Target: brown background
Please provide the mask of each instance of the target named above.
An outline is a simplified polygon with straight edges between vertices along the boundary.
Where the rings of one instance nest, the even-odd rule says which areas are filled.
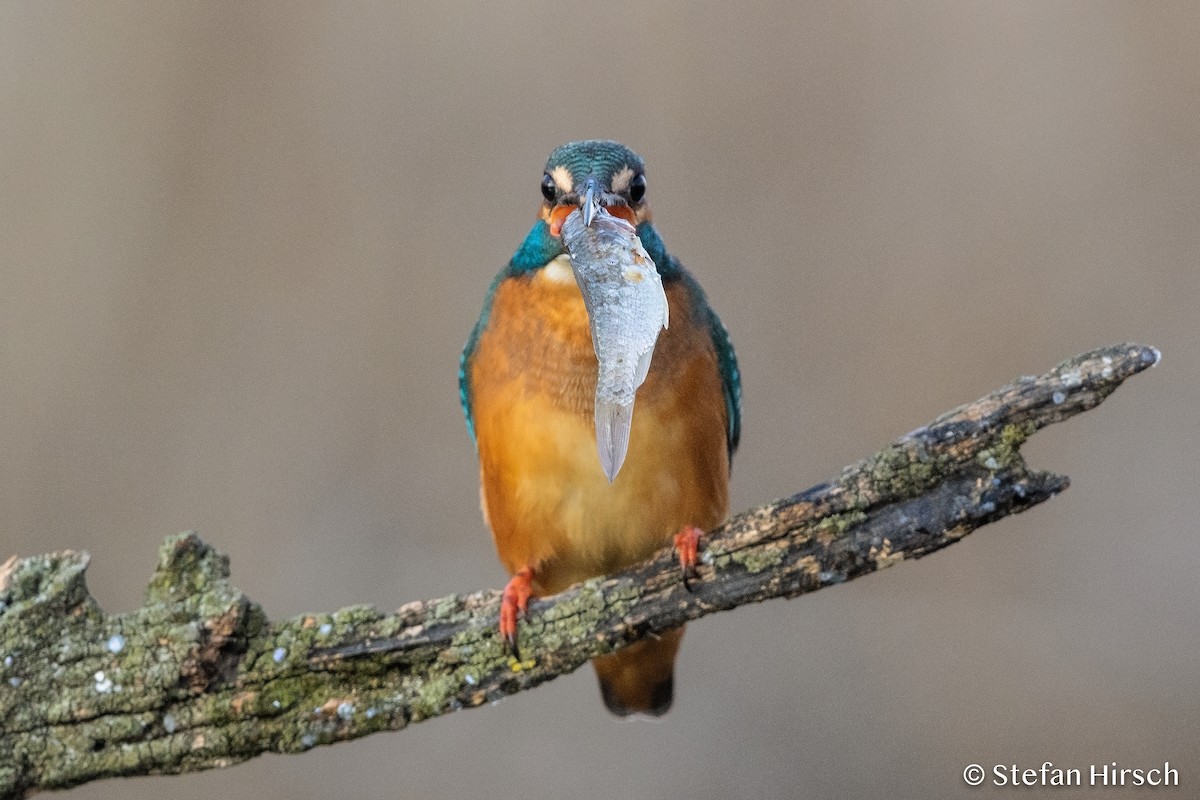
[[[648,158],[651,199],[663,238],[705,284],[737,343],[746,382],[745,439],[735,466],[733,506],[740,509],[805,487],[951,406],[1090,347],[1133,338],[1162,347],[1165,361],[1095,412],[1038,436],[1026,449],[1034,463],[1071,474],[1075,487],[1048,505],[984,531],[941,555],[809,598],[739,610],[693,625],[683,648],[676,709],[661,722],[616,722],[603,711],[590,669],[501,704],[358,742],[195,776],[108,782],[78,790],[78,797],[286,798],[963,796],[966,763],[1178,765],[1187,797],[1200,783],[1198,459],[1200,244],[1200,7],[1194,3],[648,4],[472,4],[60,3],[35,0],[0,4],[0,555],[88,548],[94,594],[113,612],[136,607],[163,535],[192,527],[232,555],[235,581],[275,617],[369,601],[388,609],[408,600],[501,585],[504,579],[478,513],[476,462],[456,403],[455,362],[490,279],[532,224],[544,156],[568,138],[618,137]]]

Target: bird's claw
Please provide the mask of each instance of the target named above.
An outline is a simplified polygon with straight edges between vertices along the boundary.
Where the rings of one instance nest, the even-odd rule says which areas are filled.
[[[529,567],[524,567],[515,573],[503,590],[500,607],[499,631],[505,651],[515,658],[520,659],[517,640],[519,617],[525,614],[532,591],[533,570]]]
[[[691,591],[690,581],[698,576],[697,566],[699,543],[704,532],[694,526],[686,526],[677,533],[674,538],[674,549],[678,556],[682,574],[682,578],[685,589]]]

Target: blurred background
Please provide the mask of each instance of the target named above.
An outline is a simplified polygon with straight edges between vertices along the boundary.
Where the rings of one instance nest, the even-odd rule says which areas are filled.
[[[1200,401],[1200,5],[1193,3],[720,3],[492,4],[88,3],[9,0],[0,9],[0,558],[71,548],[91,550],[90,587],[108,611],[137,608],[163,536],[192,527],[232,557],[235,583],[277,618],[364,602],[389,610],[404,602],[505,583],[478,510],[477,465],[456,401],[456,360],[491,279],[533,224],[544,157],[570,138],[616,137],[647,158],[650,200],[664,241],[701,279],[735,339],[746,381],[744,438],[734,467],[734,511],[810,486],[944,410],[1083,350],[1128,339],[1158,345],[1165,359],[1094,412],[1040,434],[1024,448],[1032,464],[1071,475],[1067,494],[930,558],[799,600],[739,609],[692,625],[678,666],[676,708],[660,722],[617,722],[603,710],[590,668],[494,706],[298,756],[268,756],[222,772],[94,783],[74,795],[98,798],[822,797],[963,797],[965,764],[1178,766],[1186,796],[1200,783],[1199,405]]]

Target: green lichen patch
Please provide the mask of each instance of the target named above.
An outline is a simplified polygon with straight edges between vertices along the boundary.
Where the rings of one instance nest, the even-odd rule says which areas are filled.
[[[148,606],[158,603],[181,604],[207,594],[226,593],[230,573],[228,557],[201,541],[195,533],[189,531],[166,539],[159,551],[159,562],[147,587],[146,598]]]
[[[822,518],[812,529],[819,539],[824,535],[832,534],[834,537],[843,535],[849,530],[867,520],[867,513],[859,509],[829,515]]]
[[[452,674],[439,674],[414,684],[415,689],[409,708],[412,722],[416,722],[442,713],[451,706],[461,686],[461,682]]]
[[[99,611],[88,594],[84,574],[90,558],[87,553],[66,551],[58,554],[34,556],[17,561],[7,575],[5,588],[0,598],[4,602],[0,608],[0,626],[18,624],[24,610],[34,605],[52,609],[58,616],[79,616]],[[5,628],[0,627],[0,636]]]
[[[879,502],[892,502],[914,497],[926,491],[942,479],[953,466],[953,459],[941,453],[932,453],[918,441],[903,441],[884,448],[872,456],[845,470],[838,484],[851,493],[858,508],[862,509]]]
[[[1020,447],[1030,436],[1036,432],[1037,428],[1036,424],[1030,421],[1020,424],[1008,424],[1003,427],[1001,431],[1000,442],[1003,446],[1015,449]]]
[[[767,545],[735,551],[729,554],[732,562],[739,565],[750,574],[757,574],[769,569],[775,568],[783,562],[786,556],[786,546]]]
[[[1025,470],[1025,463],[1018,449],[1037,428],[1030,422],[1021,425],[1011,424],[1005,425],[990,445],[980,450],[976,455],[976,462],[993,473],[1003,469]]]
[[[325,676],[308,673],[273,680],[260,685],[257,692],[254,709],[257,714],[264,716],[275,716],[292,712],[311,705],[314,695],[326,690],[329,682]]]

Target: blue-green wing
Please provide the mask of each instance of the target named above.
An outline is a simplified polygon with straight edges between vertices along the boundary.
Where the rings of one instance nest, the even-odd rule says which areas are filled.
[[[487,291],[481,313],[465,344],[459,360],[458,381],[460,403],[465,419],[467,428],[473,443],[477,444],[477,440],[472,411],[470,377],[470,363],[480,337],[487,326],[496,289],[502,280],[508,276],[510,267],[506,267],[495,278]]]
[[[481,329],[480,323],[477,322],[463,349],[459,360],[458,383],[460,404],[464,415],[467,428],[473,442],[477,444],[471,406],[471,401],[469,371],[470,360],[475,348]]]
[[[730,461],[738,446],[741,433],[741,377],[734,348],[727,330],[716,313],[709,306],[710,331],[718,360],[727,415],[727,441]]]
[[[717,358],[727,415],[727,445],[731,463],[740,440],[741,430],[741,409],[742,399],[741,376],[734,348],[727,330],[717,314],[708,303],[705,292],[696,280],[675,258],[662,253],[663,263],[668,265],[667,270],[660,270],[664,275],[664,280],[681,279],[688,287],[696,307],[701,313],[707,316],[709,331]]]

